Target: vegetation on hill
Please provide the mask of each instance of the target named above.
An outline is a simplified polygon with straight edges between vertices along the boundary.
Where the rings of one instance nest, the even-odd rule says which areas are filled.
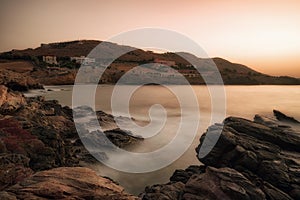
[[[104,77],[99,83],[115,83],[124,73],[138,65],[156,62],[156,60],[170,61],[176,62],[170,66],[184,75],[191,84],[204,84],[203,78],[199,74],[195,68],[189,62],[179,55],[187,55],[197,62],[201,68],[207,70],[211,69],[211,60],[200,58],[188,53],[174,53],[170,52],[164,53],[157,53],[150,51],[146,51],[132,47],[120,45],[108,42],[102,42],[105,52],[90,52],[102,41],[90,40],[76,40],[78,41],[60,42],[47,44],[43,44],[39,47],[34,49],[14,50],[0,54],[0,62],[5,60],[5,62],[26,61],[30,62],[35,66],[33,76],[39,77],[42,80],[45,78],[50,81],[49,83],[53,84],[48,75],[49,71],[47,67],[59,67],[61,70],[55,70],[51,72],[53,77],[62,77],[64,73],[61,73],[62,70],[68,75],[68,83],[71,84],[74,76],[74,71],[70,72],[71,76],[66,72],[70,71],[66,68],[73,69],[78,69],[81,65],[70,58],[72,57],[91,56],[97,61],[94,65],[101,64],[101,57],[110,58],[116,50],[124,51],[128,51],[128,53],[124,54],[115,60],[106,71]],[[246,85],[265,84],[300,84],[300,80],[298,79],[286,76],[282,77],[276,77],[267,75],[256,71],[244,65],[233,63],[221,58],[213,58],[212,60],[216,65],[219,70],[225,84],[235,85],[242,84]],[[48,56],[46,55],[55,56],[57,60],[57,64],[48,64],[43,61],[43,56]],[[41,81],[46,85],[49,81]],[[59,80],[53,82],[59,85]],[[189,76],[189,74],[197,74],[194,76]],[[56,75],[56,71],[61,71]],[[42,71],[42,73],[36,73]]]

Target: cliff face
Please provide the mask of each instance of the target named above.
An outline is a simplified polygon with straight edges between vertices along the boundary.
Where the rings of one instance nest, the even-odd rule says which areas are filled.
[[[148,200],[161,199],[183,199],[187,200],[194,199],[279,199],[300,199],[300,141],[299,122],[277,111],[273,111],[280,121],[256,115],[254,121],[233,117],[226,118],[223,125],[218,124],[211,126],[202,137],[196,151],[198,154],[200,148],[205,145],[204,138],[213,138],[217,134],[217,130],[221,129],[222,133],[217,143],[209,154],[203,158],[198,159],[205,165],[199,166],[192,166],[184,170],[177,170],[170,179],[170,183],[148,187],[142,195],[143,199]]]

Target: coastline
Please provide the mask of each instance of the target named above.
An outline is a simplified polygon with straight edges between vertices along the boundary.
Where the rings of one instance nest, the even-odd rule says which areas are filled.
[[[46,101],[40,97],[25,98],[21,93],[9,91],[2,86],[2,91],[7,91],[9,92],[2,92],[1,97],[5,96],[6,102],[2,103],[1,108],[2,109],[1,130],[10,130],[8,128],[13,126],[16,134],[30,134],[35,133],[32,136],[19,140],[17,145],[23,148],[23,151],[8,146],[9,132],[4,137],[4,143],[7,147],[2,150],[2,159],[9,159],[9,165],[2,163],[5,170],[14,169],[18,166],[18,171],[12,171],[9,179],[0,193],[0,196],[7,197],[4,195],[15,195],[19,197],[25,193],[20,194],[15,190],[19,190],[25,186],[14,185],[24,181],[34,179],[36,173],[41,170],[51,174],[52,169],[73,171],[75,166],[79,166],[80,161],[89,162],[94,163],[93,159],[89,154],[83,150],[78,155],[78,150],[82,148],[72,124],[71,108],[60,106],[57,101],[51,100]],[[242,187],[247,183],[249,187],[244,188],[248,194],[250,189],[255,195],[259,194],[262,199],[269,195],[268,198],[280,195],[283,199],[298,198],[297,194],[298,188],[297,183],[287,182],[285,183],[294,185],[291,189],[287,189],[276,184],[261,174],[255,174],[264,180],[263,188],[270,188],[273,192],[254,185],[252,178],[244,174],[238,166],[231,169],[226,169],[236,162],[227,162],[227,156],[218,161],[212,161],[211,158],[219,158],[219,154],[212,154],[207,157],[208,161],[201,159],[199,160],[207,166],[192,166],[185,170],[177,170],[171,178],[171,182],[165,185],[146,187],[145,191],[140,197],[143,199],[156,199],[160,196],[170,195],[169,199],[175,199],[191,195],[200,196],[209,192],[217,192],[205,189],[205,193],[196,193],[187,188],[195,187],[202,192],[204,185],[196,181],[197,185],[190,186],[189,182],[196,180],[194,175],[203,176],[208,180],[216,176],[221,177],[229,175],[232,178],[226,180],[238,185],[234,187]],[[284,133],[282,141],[286,142],[285,146],[280,146],[281,149],[292,144],[295,146],[287,151],[297,151],[293,154],[299,157],[298,146],[300,139],[300,133],[297,133],[287,125],[291,119],[287,116],[280,121],[273,119],[262,117],[257,115],[254,122],[247,120],[235,118],[227,118],[224,122],[225,127],[231,127],[224,130],[230,130],[233,135],[237,133],[231,131],[232,127],[239,131],[236,127],[243,127],[243,132],[249,134],[251,133],[251,137],[257,137],[263,133],[262,131],[271,130],[268,137],[260,136],[260,141],[265,145],[269,145],[270,140],[267,138],[272,137],[277,138],[276,134],[280,134]],[[31,152],[36,150],[29,148],[37,148],[41,148],[37,151],[39,154],[38,159],[43,159],[43,151],[45,151],[46,160],[32,160],[35,156],[27,159],[27,153],[22,158],[22,152]],[[244,151],[238,150],[225,155],[237,157],[238,154],[253,156],[253,153],[245,154]],[[279,174],[287,172],[289,177],[294,177],[293,171],[282,171],[281,164],[278,169],[275,164],[273,170],[277,170]],[[227,132],[223,130],[224,136],[220,144],[215,147],[217,149],[224,146],[223,142],[228,140]],[[236,195],[234,188],[227,188],[225,192],[226,196]],[[38,134],[47,132],[52,138],[55,133],[55,136],[50,143],[44,136]],[[282,158],[277,155],[272,154],[272,159],[293,159],[288,157]],[[251,166],[252,161],[245,159],[245,167]],[[47,143],[57,145],[61,148],[52,148],[51,146],[47,147]],[[31,147],[24,146],[22,142],[27,143],[31,143],[35,141]],[[15,161],[10,158],[11,155],[20,155]],[[241,177],[242,182],[235,182],[235,176]],[[239,141],[244,137],[243,134],[235,136]],[[218,192],[223,194],[224,190],[223,186],[218,189]],[[290,134],[299,139],[289,140]],[[47,149],[49,147],[53,153],[51,158]],[[200,147],[203,140],[209,131],[200,139]],[[276,144],[281,141],[277,139],[271,139]],[[121,196],[125,198],[128,194],[121,192]],[[99,117],[110,117],[107,113]],[[223,153],[224,151],[216,150],[215,152]],[[248,140],[252,146],[256,144]],[[218,162],[226,162],[219,166]],[[113,182],[105,183],[113,186]],[[294,168],[297,168],[297,164],[293,163]],[[258,135],[253,131],[255,127]],[[64,169],[58,167],[71,167]],[[283,178],[282,181],[290,181]],[[128,195],[131,198],[139,198]],[[237,122],[239,125],[232,126]],[[254,153],[259,155],[260,151]],[[212,130],[215,128],[210,128],[207,130]],[[267,139],[268,143],[263,143]],[[73,155],[69,153],[77,152]],[[31,156],[36,154],[29,153]],[[3,135],[1,140],[3,144]],[[288,143],[293,141],[297,143]],[[264,160],[268,157],[262,157]],[[171,195],[177,195],[176,198]],[[39,115],[38,119],[35,114]],[[25,187],[24,190],[29,191]],[[12,177],[15,177],[12,182]],[[220,183],[213,183],[217,185]]]

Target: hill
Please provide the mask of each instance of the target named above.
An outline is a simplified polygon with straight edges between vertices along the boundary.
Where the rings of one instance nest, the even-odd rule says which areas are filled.
[[[192,60],[196,65],[205,71],[211,70],[212,61],[215,63],[219,70],[225,84],[230,85],[246,85],[269,84],[297,85],[300,84],[300,80],[295,78],[286,76],[278,77],[267,75],[256,71],[244,65],[231,62],[221,58],[214,58],[210,59],[200,58],[188,53],[182,52],[175,53],[171,52],[163,53],[157,53],[150,51],[146,51],[132,47],[108,42],[102,42],[105,49],[105,54],[96,51],[90,54],[90,52],[102,41],[92,40],[79,40],[73,41],[44,44],[34,49],[14,50],[7,52],[0,53],[0,68],[21,72],[29,74],[43,84],[72,84],[74,80],[77,70],[81,63],[71,59],[74,57],[84,57],[88,55],[94,59],[92,63],[88,63],[92,66],[96,66],[101,63],[101,58],[112,59],[114,54],[124,51],[130,51],[115,60],[106,71],[100,82],[101,83],[115,83],[123,74],[137,66],[148,63],[156,63],[159,65],[167,65],[173,68],[186,77],[191,84],[204,84],[203,78],[188,61],[182,57],[187,57]],[[43,60],[43,56],[51,56],[56,58],[55,63],[49,64]],[[147,69],[144,73],[163,73],[157,68]],[[143,79],[140,75],[138,78]]]

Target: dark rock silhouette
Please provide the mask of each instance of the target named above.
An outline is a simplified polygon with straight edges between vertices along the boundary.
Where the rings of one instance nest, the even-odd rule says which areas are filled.
[[[206,136],[212,138],[218,128],[222,131],[220,137],[211,152],[203,158],[198,159],[205,165],[201,166],[192,166],[184,170],[176,170],[171,178],[169,183],[147,187],[141,197],[146,200],[159,199],[182,199],[186,200],[195,199],[275,199],[300,199],[300,176],[299,172],[300,166],[300,133],[290,127],[279,122],[273,119],[256,115],[254,121],[234,117],[230,117],[224,120],[223,126],[217,124],[210,127],[200,140],[200,145],[196,148],[197,154]],[[292,118],[280,115],[285,120],[291,121]]]
[[[292,117],[287,116],[283,113],[277,110],[273,110],[273,112],[274,114],[277,119],[277,120],[287,122],[295,123],[300,124],[300,122]]]

